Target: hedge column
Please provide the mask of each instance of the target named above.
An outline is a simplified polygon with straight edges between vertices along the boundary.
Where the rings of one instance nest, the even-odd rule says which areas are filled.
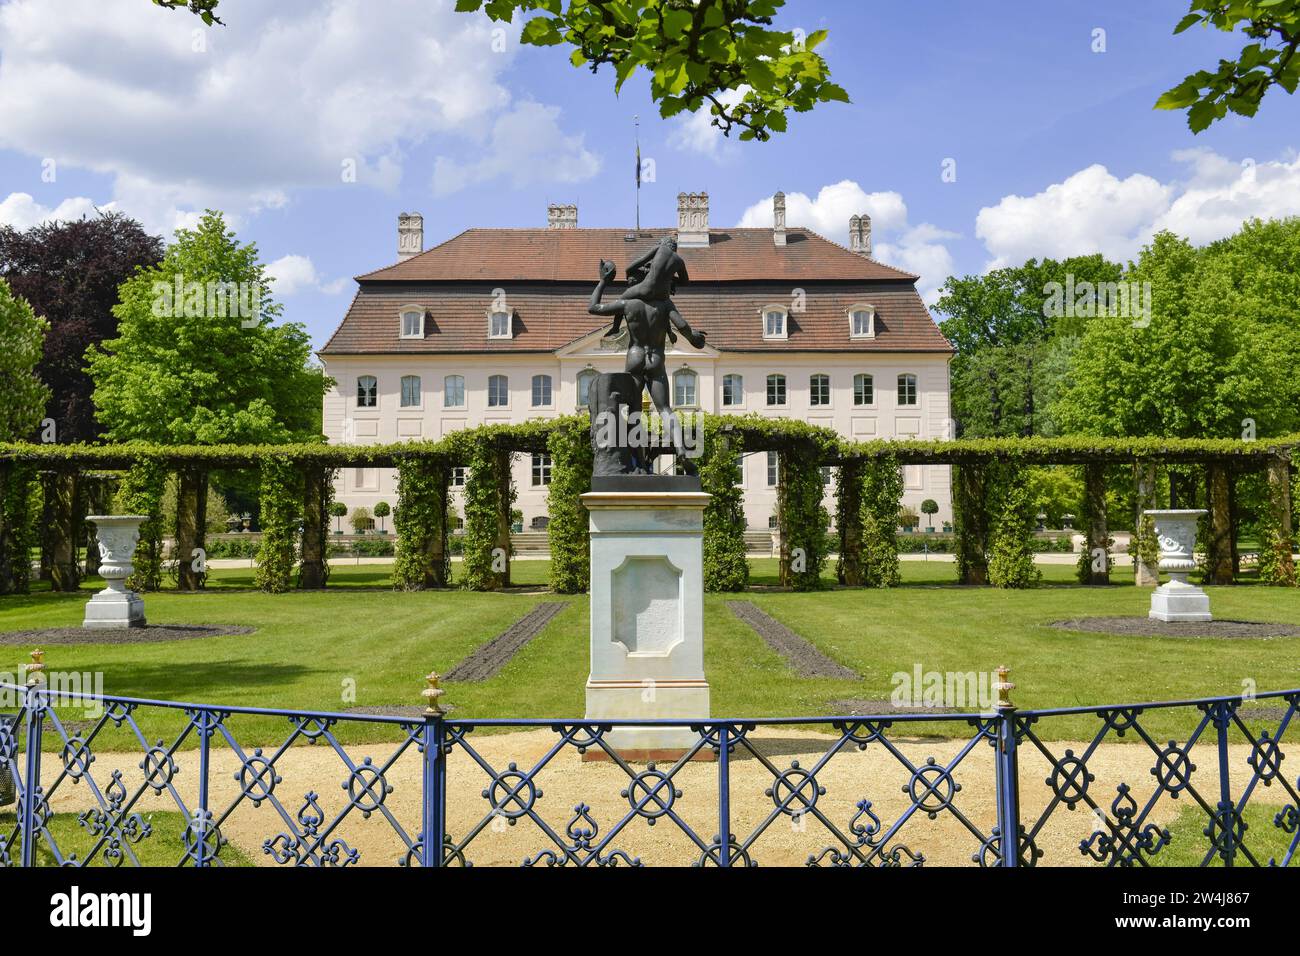
[[[1135,491],[1134,541],[1130,549],[1134,563],[1136,587],[1157,587],[1159,583],[1158,562],[1158,545],[1156,541],[1153,519],[1143,513],[1155,508],[1156,466],[1153,462],[1139,462],[1134,463]]]
[[[512,520],[512,513],[515,497],[511,473],[512,455],[508,450],[498,450],[496,456],[497,460],[495,469],[497,508],[497,547],[501,556],[498,587],[509,587],[511,582],[510,560],[513,553],[513,546],[511,538]],[[494,563],[498,560],[494,555]]]
[[[449,583],[448,522],[448,495],[451,478],[450,467],[441,461],[421,459],[404,459],[398,465],[398,505],[394,517],[394,526],[397,533],[397,555],[394,566],[395,589],[418,590],[445,586]]]
[[[551,482],[548,489],[548,513],[550,518],[547,529],[550,552],[550,588],[557,593],[568,594],[584,593],[588,589],[590,574],[589,518],[580,496],[589,490],[593,458],[588,423],[584,417],[578,416],[558,425],[548,438],[547,448],[552,460]]]
[[[1082,575],[1083,583],[1095,585],[1110,585],[1110,560],[1109,549],[1110,541],[1106,501],[1106,464],[1093,462],[1084,465],[1085,505],[1088,519],[1086,549],[1086,573]]]
[[[1267,473],[1268,500],[1265,521],[1261,522],[1261,550],[1260,575],[1267,583],[1295,587],[1297,583],[1297,575],[1293,554],[1295,544],[1292,524],[1290,459],[1286,454],[1272,459],[1268,464]]]
[[[307,464],[303,469],[303,503],[302,508],[303,534],[300,548],[301,560],[297,587],[301,589],[320,589],[326,586],[328,574],[327,557],[328,525],[329,520],[328,509],[332,493],[332,469]]]
[[[178,567],[177,586],[179,591],[190,592],[199,590],[206,559],[202,553],[205,545],[207,474],[200,469],[182,468],[177,473],[177,501],[175,549],[174,557]]]
[[[30,550],[35,538],[34,499],[37,475],[32,465],[5,460],[0,463],[0,594],[27,593],[29,589],[31,562]]]
[[[1221,463],[1207,464],[1206,474],[1209,509],[1208,522],[1209,539],[1206,543],[1206,572],[1204,578],[1206,584],[1233,584],[1234,574],[1230,482],[1227,466]]]
[[[959,583],[977,585],[988,584],[987,548],[988,544],[988,523],[985,496],[985,467],[983,463],[969,463],[953,467],[953,489],[955,548]]]
[[[45,485],[49,525],[48,530],[50,545],[50,564],[52,589],[56,591],[75,591],[79,583],[77,563],[76,506],[77,476],[75,472],[62,471],[46,474]]]
[[[861,459],[842,461],[838,471],[836,524],[839,542],[839,558],[837,566],[837,577],[840,584],[851,586],[861,586],[864,582],[863,559],[863,484],[865,476],[865,465]]]

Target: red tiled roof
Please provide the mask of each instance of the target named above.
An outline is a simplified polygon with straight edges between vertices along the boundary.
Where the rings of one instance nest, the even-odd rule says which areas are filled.
[[[643,231],[636,242],[625,242],[619,229],[474,229],[405,262],[358,277],[360,287],[343,320],[321,355],[550,352],[609,324],[586,310],[600,258],[616,261],[621,279],[627,263],[671,231],[664,229]],[[709,248],[681,248],[691,279],[680,287],[673,299],[691,326],[707,333],[709,344],[723,351],[952,351],[915,289],[915,276],[862,257],[805,229],[790,230],[786,247],[774,246],[770,229],[713,230]],[[795,289],[803,289],[805,309],[790,316],[787,340],[764,340],[760,310],[771,304],[791,304]],[[507,306],[514,314],[511,339],[488,338],[488,319],[496,288],[505,289]],[[848,308],[863,302],[876,308],[876,336],[870,339],[851,339]],[[399,310],[411,304],[425,307],[425,335],[418,339],[401,339]],[[605,302],[613,301],[624,286],[618,281],[607,291]]]
[[[635,241],[626,241],[624,229],[470,229],[406,261],[357,277],[359,281],[402,280],[425,281],[595,281],[597,260],[612,259],[621,267],[675,231],[670,229],[642,230]],[[708,248],[680,248],[692,281],[790,280],[917,280],[916,276],[859,255],[802,227],[788,230],[786,246],[775,246],[770,228],[712,229]]]

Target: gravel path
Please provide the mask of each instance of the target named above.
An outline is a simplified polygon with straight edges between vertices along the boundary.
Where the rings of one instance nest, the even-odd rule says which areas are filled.
[[[1145,617],[1091,617],[1053,622],[1051,626],[1065,630],[1112,634],[1120,636],[1143,636],[1242,639],[1254,639],[1300,635],[1300,626],[1282,623],[1218,620],[1207,622],[1166,622]]]
[[[487,680],[496,675],[515,654],[538,634],[557,614],[569,605],[565,602],[541,602],[505,631],[477,649],[468,657],[453,667],[443,678],[449,681],[479,682]]]
[[[147,625],[143,627],[114,629],[89,629],[78,627],[66,627],[0,632],[0,646],[23,646],[89,644],[140,644],[198,639],[253,633],[254,628],[246,626],[220,625]]]
[[[783,657],[801,677],[825,677],[856,680],[859,676],[855,671],[833,660],[811,643],[748,601],[727,601],[726,605],[736,617],[753,629],[770,647]]]

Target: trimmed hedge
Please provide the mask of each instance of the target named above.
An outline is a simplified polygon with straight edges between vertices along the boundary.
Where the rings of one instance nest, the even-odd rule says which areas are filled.
[[[737,592],[745,589],[749,582],[749,569],[744,538],[746,526],[743,489],[737,487],[738,473],[737,461],[745,452],[743,436],[728,428],[724,419],[712,415],[704,417],[704,445],[699,467],[702,490],[711,495],[703,516],[704,590],[715,592]]]
[[[450,553],[448,537],[448,495],[450,483],[450,468],[440,459],[406,459],[398,465],[398,505],[393,521],[399,543],[397,560],[394,565],[394,588],[400,590],[420,590],[447,585],[450,581]],[[393,554],[392,542],[383,541],[388,547],[387,554]]]
[[[270,593],[282,593],[291,589],[296,558],[295,549],[302,492],[301,485],[302,476],[298,467],[289,459],[281,456],[272,456],[262,462],[260,492],[260,524],[262,536],[254,579],[259,588]]]
[[[551,483],[548,490],[548,508],[549,520],[547,531],[551,557],[550,568],[550,586],[553,591],[564,594],[584,593],[588,587],[590,572],[589,518],[579,496],[589,491],[593,457],[590,441],[588,416],[583,414],[561,420],[548,437],[548,450],[552,460]]]

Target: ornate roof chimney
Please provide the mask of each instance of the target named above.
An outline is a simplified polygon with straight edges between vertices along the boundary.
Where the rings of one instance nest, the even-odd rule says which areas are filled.
[[[786,246],[786,198],[783,192],[778,191],[773,198],[774,220],[773,237],[775,246]]]
[[[578,225],[578,210],[576,204],[550,204],[548,208],[547,229],[576,229]]]
[[[850,251],[866,257],[871,257],[871,219],[868,214],[853,215],[850,220]]]
[[[424,251],[423,228],[423,217],[419,212],[409,213],[403,212],[399,214],[398,229],[398,261],[404,261]]]
[[[680,247],[707,247],[709,243],[709,199],[707,191],[699,193],[678,193],[678,243]]]

